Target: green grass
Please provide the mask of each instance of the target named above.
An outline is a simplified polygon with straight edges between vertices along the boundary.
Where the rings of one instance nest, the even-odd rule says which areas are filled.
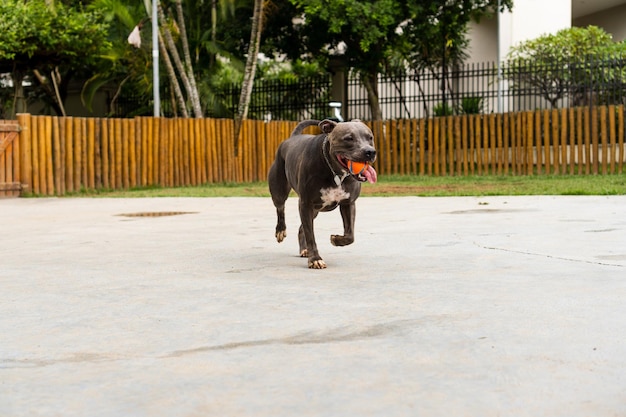
[[[510,195],[626,195],[626,174],[618,175],[576,175],[566,176],[552,175],[530,176],[474,176],[452,177],[382,175],[377,184],[364,184],[362,188],[362,196],[483,196]],[[102,197],[125,198],[160,197],[270,197],[266,182],[240,184],[215,184],[191,187],[171,188],[154,187],[119,191],[85,191],[66,195],[70,197]]]

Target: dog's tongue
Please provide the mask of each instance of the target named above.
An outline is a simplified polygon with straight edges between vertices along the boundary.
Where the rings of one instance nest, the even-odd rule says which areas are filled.
[[[367,164],[367,166],[363,174],[366,178],[369,183],[376,183],[377,179],[377,174],[375,170],[371,165]]]

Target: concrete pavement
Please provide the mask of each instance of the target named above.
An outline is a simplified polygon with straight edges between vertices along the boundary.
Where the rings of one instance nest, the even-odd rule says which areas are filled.
[[[296,198],[287,201],[288,238],[281,245],[274,241],[275,214],[269,198],[47,199],[0,199],[0,415],[4,417],[63,416],[111,417],[116,416],[533,416],[626,416],[626,196],[596,197],[542,197],[392,198],[362,198],[357,202],[356,243],[343,249],[330,246],[329,235],[341,231],[339,212],[321,213],[316,222],[316,237],[328,270],[307,270],[306,259],[298,258]],[[171,215],[135,216],[146,213]]]

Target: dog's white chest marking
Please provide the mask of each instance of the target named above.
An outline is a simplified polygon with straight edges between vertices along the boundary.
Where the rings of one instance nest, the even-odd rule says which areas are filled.
[[[336,187],[334,188],[325,188],[320,190],[322,202],[324,207],[330,206],[343,200],[349,199],[350,193],[345,191],[342,187]]]

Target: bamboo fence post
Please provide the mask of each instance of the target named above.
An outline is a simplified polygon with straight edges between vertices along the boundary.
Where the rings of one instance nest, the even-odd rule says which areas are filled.
[[[560,154],[561,162],[560,173],[564,175],[567,171],[567,136],[568,130],[567,117],[567,113],[566,109],[559,109],[560,117],[560,141],[561,145]]]
[[[509,118],[509,114],[505,115],[501,113],[496,113],[498,114],[493,114],[494,119],[496,142],[495,147],[496,145],[497,172],[498,175],[502,175],[505,169],[504,167],[506,162],[508,172],[509,157],[507,152],[506,156],[506,161],[505,156],[504,138],[503,140],[504,133],[503,129],[504,119]],[[510,119],[514,119],[514,116],[511,115]]]
[[[486,175],[490,174],[490,167],[492,155],[491,154],[491,148],[490,144],[491,132],[489,128],[490,120],[490,116],[488,115],[483,118],[483,124],[482,128],[483,134],[482,142],[483,154],[484,155],[483,160],[483,170]]]
[[[468,163],[469,171],[470,175],[474,175],[476,167],[475,136],[475,129],[476,121],[479,116],[474,114],[468,115],[468,127],[467,131],[468,135]]]
[[[584,113],[584,140],[585,162],[585,174],[590,174],[591,172],[592,155],[591,154],[591,145],[592,141],[591,136],[591,108],[587,107],[586,111]]]
[[[577,159],[577,174],[584,174],[584,159],[585,159],[583,143],[584,143],[583,136],[583,129],[584,125],[583,114],[583,107],[578,107],[576,111],[576,137]]]
[[[41,146],[39,155],[40,159],[40,186],[43,195],[54,195],[54,186],[52,176],[53,173],[52,168],[52,159],[51,116],[42,116],[39,118],[40,126],[40,140]]]
[[[576,157],[575,136],[576,132],[575,113],[573,108],[568,109],[568,129],[569,137],[568,135],[569,150],[568,154],[569,160],[569,174],[573,176],[574,172],[576,163]]]
[[[63,155],[61,147],[60,125],[61,121],[57,116],[52,119],[52,144],[53,148],[52,152],[53,158],[54,180],[54,189],[57,195],[61,195],[65,194],[64,183],[64,170],[62,157]]]
[[[391,135],[390,128],[387,121],[380,121],[381,129],[381,136],[383,140],[384,152],[384,167],[383,171],[387,174],[392,174],[392,156]]]
[[[390,173],[386,170],[387,159],[390,157],[387,150],[388,146],[387,139],[385,136],[385,128],[384,124],[382,120],[378,120],[373,122],[373,129],[375,137],[377,138],[380,149],[383,152],[379,152],[380,159],[379,157],[376,164],[377,171],[382,174],[386,174]]]
[[[537,174],[542,174],[543,170],[543,155],[544,155],[542,143],[542,116],[540,111],[537,110],[533,112],[534,124],[534,132],[536,152],[536,168]]]
[[[74,185],[75,191],[80,191],[83,185],[82,181],[83,149],[83,143],[82,132],[80,124],[80,118],[72,118],[73,139],[74,157],[73,173]]]
[[[13,148],[12,156],[13,154],[12,168],[13,176],[12,181],[16,182],[20,184],[23,184],[21,173],[22,172],[21,165],[22,156],[21,155],[22,150],[21,147],[22,146],[21,141],[20,134],[18,131],[18,137],[12,142]],[[20,192],[19,191],[13,194],[19,196]],[[19,127],[19,121],[18,124]]]
[[[433,175],[438,176],[440,175],[440,165],[439,161],[440,157],[440,137],[439,139],[440,133],[439,134],[440,126],[440,118],[434,118],[433,121],[433,148],[432,152],[433,160],[432,164],[433,166]]]
[[[518,146],[517,141],[518,139],[515,133],[515,115],[512,113],[507,113],[505,117],[508,121],[507,125],[508,127],[506,132],[509,138],[511,145],[511,155],[510,157],[511,171],[514,175],[518,175],[517,168],[517,160],[518,156],[517,149]]]
[[[110,133],[110,127],[108,119],[104,119],[101,124],[102,134],[102,149],[101,153],[102,175],[102,184],[105,189],[111,188],[110,178],[109,147],[111,134]]]
[[[118,134],[116,130],[116,124],[115,119],[108,119],[109,131],[108,129],[109,136],[108,147],[109,153],[108,157],[109,165],[108,169],[109,175],[109,183],[111,188],[116,189],[117,185],[116,156],[118,144],[117,140]]]
[[[467,127],[468,115],[461,115],[457,117],[457,124],[456,128],[457,132],[457,155],[458,161],[457,163],[458,167],[457,171],[458,175],[468,175],[468,151],[467,144],[468,146],[467,135]]]
[[[237,176],[236,161],[234,156],[235,150],[233,139],[234,137],[233,125],[231,120],[222,119],[220,129],[222,132],[222,137],[226,139],[226,141],[221,148],[222,152],[222,161],[227,168],[225,181],[230,182],[237,181]],[[239,142],[239,146],[241,146],[241,142]]]
[[[150,118],[150,124],[152,128],[152,160],[153,164],[151,174],[152,181],[151,185],[159,185],[159,175],[160,163],[159,154],[161,139],[160,129],[161,123],[160,124],[161,117],[157,117],[155,118]]]
[[[608,108],[608,114],[609,132],[607,140],[608,140],[608,147],[607,151],[609,167],[609,173],[613,174],[616,173],[616,155],[617,151],[616,142],[616,120],[615,115],[616,109],[614,105],[610,105]]]
[[[95,173],[95,162],[96,158],[95,153],[95,126],[96,118],[86,118],[87,130],[87,170],[86,168],[87,181],[85,182],[85,186],[92,190],[96,188]]]
[[[171,119],[165,118],[159,118],[158,122],[159,126],[159,140],[158,159],[159,163],[158,172],[158,184],[164,187],[168,185],[169,169],[168,159],[169,137],[169,125]]]
[[[175,147],[174,143],[176,138],[175,122],[171,119],[164,119],[165,121],[161,128],[162,137],[165,144],[163,147],[165,154],[164,156],[165,166],[163,170],[165,172],[164,185],[168,187],[173,187],[175,183],[174,166],[175,168]]]
[[[33,168],[32,172],[33,178],[33,192],[37,195],[42,195],[42,188],[46,186],[41,184],[41,159],[40,155],[42,151],[41,136],[43,136],[40,120],[41,116],[34,116],[32,120],[32,136],[33,140],[32,147],[32,164]]]
[[[553,171],[552,169],[553,174],[558,174],[560,170],[560,156],[559,148],[560,150],[559,141],[559,128],[560,130],[559,121],[559,115],[558,110],[552,109],[550,114],[550,118],[552,122],[552,129],[550,133],[552,139]]]
[[[551,153],[550,134],[550,110],[544,110],[543,113],[543,145],[545,164],[545,173],[548,175],[552,173]]]
[[[396,163],[397,169],[397,173],[404,175],[405,173],[405,158],[406,156],[404,143],[405,139],[405,121],[402,119],[395,121],[396,129],[396,147],[397,159]]]
[[[621,174],[623,173],[623,169],[625,152],[624,145],[625,147],[624,132],[624,105],[620,105],[618,108],[619,110],[617,116],[617,139],[618,155],[618,173]]]
[[[208,142],[207,147],[209,154],[207,160],[209,165],[208,174],[208,178],[210,183],[214,183],[218,182],[219,175],[218,170],[218,155],[216,139],[217,138],[216,131],[216,120],[212,119],[206,119],[207,127],[207,138]]]
[[[81,142],[81,158],[82,162],[81,169],[81,183],[84,188],[89,188],[88,173],[88,153],[87,118],[82,117],[78,119],[79,123]]]
[[[455,116],[446,116],[446,143],[447,159],[444,153],[444,159],[446,159],[445,168],[449,176],[455,174],[455,155],[454,126]]]
[[[169,170],[173,187],[174,186],[180,186],[181,184],[180,172],[181,158],[181,152],[182,148],[181,145],[182,139],[180,136],[180,125],[179,127],[180,119],[174,119],[170,121],[170,133],[171,143],[170,147],[172,150],[170,158],[171,165]]]
[[[525,161],[526,151],[525,144],[526,136],[524,131],[525,125],[525,113],[521,112],[518,112],[511,115],[510,114],[510,118],[514,120],[511,127],[515,129],[516,142],[515,151],[517,162],[515,173],[518,175],[522,175],[525,171]]]
[[[141,117],[141,137],[140,141],[141,151],[141,186],[145,187],[146,186],[150,185],[151,155],[152,155],[150,147],[151,145],[150,135],[152,134],[149,123],[149,118],[145,117]]]
[[[121,119],[121,125],[122,133],[121,137],[122,145],[121,160],[122,158],[122,186],[125,190],[130,188],[131,165],[130,158],[130,119]]]
[[[267,129],[268,123],[259,123],[257,126],[257,133],[256,137],[258,141],[258,155],[257,172],[256,181],[260,180],[265,181],[268,168],[267,136]]]
[[[598,112],[597,107],[593,107],[591,114],[591,128],[592,150],[592,154],[593,158],[592,163],[592,174],[597,175],[599,171],[599,149],[598,126]]]
[[[32,118],[30,114],[21,113],[16,116],[20,126],[19,138],[21,153],[21,162],[20,166],[21,170],[20,181],[27,186],[29,192],[33,192],[32,155],[32,142],[33,138],[32,133]]]
[[[454,152],[456,160],[456,171],[455,175],[463,175],[465,162],[464,156],[465,152],[465,148],[463,145],[462,126],[463,122],[466,118],[466,116],[454,116],[454,122],[455,152]]]
[[[128,136],[126,140],[128,141],[129,174],[129,178],[128,185],[132,188],[137,188],[137,147],[136,136],[137,138],[136,125],[137,127],[136,119],[128,119]]]
[[[602,174],[606,174],[607,172],[608,149],[607,132],[607,110],[606,106],[601,106],[599,110],[600,112],[600,149],[599,149],[601,157],[600,158],[600,163],[601,165],[600,170]]]
[[[526,128],[524,136],[526,143],[526,175],[532,175],[534,170],[535,161],[534,146],[535,139],[534,132],[534,112],[526,112]]]
[[[94,138],[95,142],[94,156],[95,160],[94,164],[95,174],[95,187],[99,189],[102,188],[102,119],[98,119],[95,124]]]
[[[188,174],[186,174],[186,178],[188,178],[188,184],[193,185],[197,184],[196,180],[195,145],[195,132],[191,123],[193,119],[189,118],[187,119],[182,119],[186,129],[187,145],[188,152],[187,159],[187,168]]]
[[[414,119],[409,119],[404,122],[405,127],[403,136],[404,138],[404,150],[405,156],[404,163],[404,167],[403,174],[410,174],[414,173],[412,152],[413,146],[411,145],[415,143],[416,136],[415,138],[414,133]]]
[[[224,139],[224,131],[223,127],[224,121],[223,119],[215,119],[213,126],[213,134],[214,134],[212,147],[213,145],[215,152],[214,158],[215,162],[214,166],[215,178],[215,182],[225,182],[228,175],[228,166],[223,156],[225,144],[223,140],[230,140],[230,138]]]
[[[179,148],[178,152],[179,158],[178,171],[179,181],[180,185],[187,185],[189,181],[188,164],[189,150],[188,145],[188,137],[185,131],[185,122],[183,118],[178,118],[176,121],[178,126],[177,130],[180,135],[178,143]]]
[[[115,127],[115,185],[116,189],[121,189],[123,186],[123,136],[122,119],[113,119]]]
[[[474,138],[476,153],[476,170],[478,175],[481,175],[483,171],[483,159],[482,132],[483,120],[487,117],[482,115],[476,115],[475,120],[475,133]]]
[[[515,172],[515,168],[512,163],[514,148],[511,143],[511,136],[509,128],[509,113],[501,113],[502,123],[501,121],[502,137],[502,147],[504,155],[504,173],[507,174],[510,172]]]
[[[449,175],[449,171],[447,161],[447,157],[449,146],[449,132],[450,120],[445,116],[440,118],[440,124],[441,122],[440,131],[440,164],[441,162],[440,172],[442,176]]]
[[[197,173],[197,179],[199,184],[204,184],[207,182],[206,165],[206,135],[204,127],[205,127],[204,119],[196,119],[194,123],[195,131],[195,135],[197,139],[197,147],[196,160],[198,172]]]
[[[489,171],[492,175],[498,172],[497,149],[497,137],[496,126],[495,121],[496,115],[492,113],[488,116],[489,120],[489,136],[490,152],[490,156],[491,162]]]
[[[419,160],[419,174],[424,176],[425,172],[426,154],[425,144],[426,122],[424,118],[420,118],[419,121],[419,146],[418,150],[419,152],[417,156]]]
[[[239,165],[240,173],[238,177],[240,181],[249,182],[250,173],[251,169],[251,150],[250,131],[253,121],[249,120],[244,121],[242,125],[242,137],[240,141],[241,146],[240,150],[239,159]]]
[[[410,124],[410,142],[409,146],[410,158],[410,166],[409,173],[413,175],[418,175],[417,157],[419,138],[418,123],[418,119],[411,119]]]

